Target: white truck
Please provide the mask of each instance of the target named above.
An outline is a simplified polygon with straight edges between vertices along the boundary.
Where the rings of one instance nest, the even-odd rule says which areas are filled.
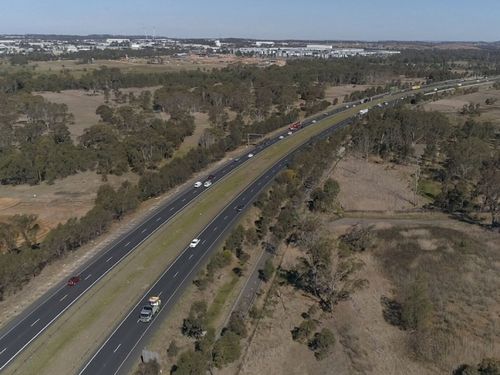
[[[368,113],[369,109],[361,109],[363,110],[359,110],[359,116],[362,116]]]
[[[143,306],[142,310],[141,308],[140,316],[139,320],[142,322],[150,322],[155,314],[159,311],[161,304],[161,299],[157,296],[151,296],[148,301],[148,305]]]

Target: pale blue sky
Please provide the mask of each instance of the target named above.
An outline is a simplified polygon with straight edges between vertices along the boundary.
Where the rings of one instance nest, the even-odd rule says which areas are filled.
[[[0,0],[0,34],[16,33],[101,34],[153,34],[175,37],[244,37],[262,39],[333,39],[378,40],[476,40],[493,41],[500,40],[500,0],[298,0],[76,0]]]

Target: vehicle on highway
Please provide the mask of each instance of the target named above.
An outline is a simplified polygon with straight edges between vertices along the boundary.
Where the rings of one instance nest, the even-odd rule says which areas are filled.
[[[148,301],[149,304],[144,306],[141,310],[139,320],[142,322],[150,322],[155,314],[159,311],[161,304],[161,299],[157,296],[151,296]]]
[[[207,180],[213,181],[211,180],[215,179],[215,176],[211,174],[211,176],[210,174],[207,178]]]
[[[235,157],[234,162],[238,162],[240,159],[241,158],[236,158]]]
[[[210,180],[206,180],[203,184],[204,187],[208,187],[212,185],[212,182]]]
[[[244,206],[245,205],[239,205],[235,207],[236,211],[241,212],[243,210]]]
[[[285,136],[281,135],[280,134],[279,139],[284,139],[284,137]]]
[[[291,131],[290,131],[286,134],[291,135],[294,133]]]
[[[202,186],[202,182],[201,181],[197,181],[196,183],[195,181],[194,187],[197,188],[201,187]]]
[[[313,119],[312,122],[313,124],[317,122],[317,120]]]
[[[189,246],[189,247],[194,248],[199,244],[200,241],[201,240],[196,238],[192,240]]]
[[[77,285],[80,281],[80,277],[78,276],[74,276],[70,278],[67,283],[68,286],[73,286]]]
[[[254,156],[254,154],[253,153],[249,153],[248,156],[248,158],[250,158]]]

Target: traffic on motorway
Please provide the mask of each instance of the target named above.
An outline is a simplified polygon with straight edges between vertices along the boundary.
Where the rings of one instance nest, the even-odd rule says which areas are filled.
[[[61,283],[6,326],[0,334],[0,370],[4,369],[13,359],[93,286],[142,243],[185,207],[202,194],[209,187],[265,149],[286,137],[293,136],[294,130],[290,129],[262,142],[242,157],[236,159],[220,167],[204,180],[196,182],[195,187],[186,188],[109,246],[85,266],[71,279]],[[220,222],[216,229],[212,228],[212,234],[203,233],[198,236],[199,243],[194,247],[187,247],[181,256],[188,256],[188,262],[178,269],[177,277],[181,280],[182,273],[187,278],[196,264],[189,259],[190,251],[196,251],[198,264],[236,216],[262,188],[265,180],[261,177],[238,197],[234,207],[227,214],[227,218]],[[309,126],[317,122],[347,109],[346,105],[318,115],[314,118],[301,123],[301,127]],[[168,306],[176,290],[166,289],[144,296],[148,299],[150,295],[162,296],[166,302],[161,306]],[[142,338],[148,329],[149,323],[129,333],[129,339],[138,341],[138,337]],[[276,165],[264,175],[268,180],[272,179],[282,166]],[[87,368],[95,368],[91,360],[83,373],[113,373],[109,367],[103,372],[88,372]],[[442,88],[456,84],[456,80],[439,85],[429,85],[428,89],[438,86]],[[126,352],[126,345],[121,344],[124,349],[118,349],[113,354]],[[101,352],[108,352],[105,346],[95,355],[99,357]],[[350,106],[360,104],[362,100],[346,104]],[[176,267],[174,262],[163,276]],[[337,129],[342,125],[338,124],[328,129]],[[119,362],[113,359],[117,355],[110,357],[115,365]],[[137,304],[143,306],[146,302],[142,300]],[[382,94],[372,99],[380,98],[388,94]],[[131,347],[124,356],[128,357]],[[157,315],[153,315],[152,322],[156,319]],[[219,220],[224,211],[214,221]],[[261,185],[253,185],[259,181]],[[348,125],[342,121],[343,126]],[[108,341],[112,340],[113,334]]]

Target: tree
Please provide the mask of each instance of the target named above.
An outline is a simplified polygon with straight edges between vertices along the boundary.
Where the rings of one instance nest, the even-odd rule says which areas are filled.
[[[486,163],[480,171],[480,178],[476,188],[477,192],[482,198],[482,203],[483,209],[487,209],[491,215],[491,223],[494,227],[498,222],[498,214],[500,210],[500,168],[498,167],[498,163],[492,161]]]
[[[268,282],[272,277],[275,271],[275,269],[271,259],[267,259],[264,265],[264,268],[259,270],[259,278],[265,282]]]
[[[293,340],[301,342],[306,342],[317,327],[317,322],[311,319],[304,319],[298,327],[296,327],[291,331]]]
[[[114,111],[109,106],[105,105],[100,105],[96,110],[96,114],[100,116],[102,121],[109,123],[113,122]]]
[[[8,253],[13,251],[17,249],[17,240],[19,233],[17,229],[12,225],[8,223],[0,222],[0,251],[3,253]]]
[[[172,358],[178,355],[179,349],[175,340],[172,340],[170,343],[168,348],[167,349],[167,354],[169,358]]]
[[[182,333],[187,336],[197,338],[202,337],[207,328],[207,303],[204,301],[198,301],[193,303],[189,313],[188,318],[184,319],[182,329]]]
[[[324,328],[319,332],[315,333],[314,337],[309,343],[309,348],[314,352],[316,359],[321,360],[327,357],[331,351],[333,346],[335,343],[335,337],[333,333],[328,328]]]
[[[36,237],[40,227],[37,221],[39,216],[32,214],[16,214],[10,218],[10,221],[14,227],[15,227],[22,237],[26,246],[30,248],[37,243]]]
[[[179,375],[198,375],[205,374],[209,367],[209,363],[207,358],[205,354],[201,352],[192,350],[188,350],[188,351],[181,354],[177,363],[172,370],[172,374]]]
[[[233,332],[242,338],[245,338],[247,335],[247,331],[243,314],[241,312],[233,311],[231,314],[227,327],[227,330]]]
[[[227,331],[221,338],[215,342],[213,349],[213,363],[217,368],[221,368],[225,365],[231,363],[235,361],[239,358],[241,354],[240,337],[235,333],[231,331]]]

